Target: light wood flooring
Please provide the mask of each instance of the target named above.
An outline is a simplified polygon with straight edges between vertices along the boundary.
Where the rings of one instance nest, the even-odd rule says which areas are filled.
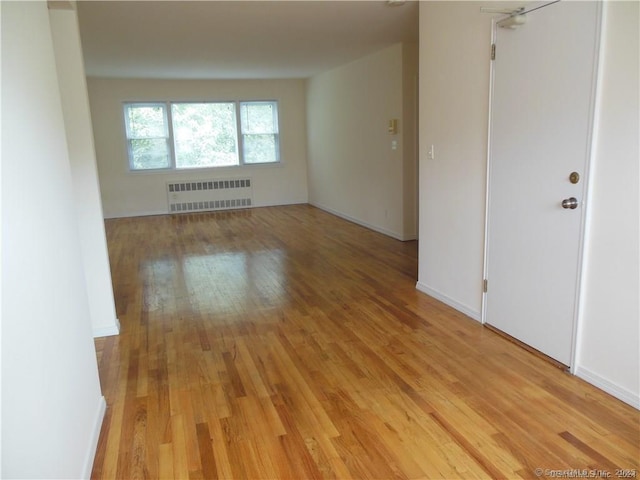
[[[554,471],[591,470],[594,477],[633,478],[640,465],[640,412],[551,365],[472,320],[416,290],[417,242],[399,242],[305,205],[228,212],[107,220],[106,227],[121,335],[96,340],[101,384],[108,406],[91,477],[98,479],[277,479],[531,478],[560,476]]]

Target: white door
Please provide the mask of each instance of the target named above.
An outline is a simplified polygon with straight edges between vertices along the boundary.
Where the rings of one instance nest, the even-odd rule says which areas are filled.
[[[599,24],[599,7],[596,2],[559,2],[526,13],[526,23],[513,29],[497,27],[495,34],[489,171],[486,275],[487,283],[484,310],[486,322],[566,365],[571,365],[581,245],[587,160],[589,154],[595,65]],[[572,171],[580,176],[576,184],[570,180]]]

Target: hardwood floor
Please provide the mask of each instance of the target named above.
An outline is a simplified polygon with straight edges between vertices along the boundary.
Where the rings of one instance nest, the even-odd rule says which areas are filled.
[[[417,265],[417,242],[402,243],[352,224],[309,206],[301,205],[230,212],[108,220],[106,226],[121,335],[95,340],[102,386],[108,406],[92,474],[95,479],[334,478],[416,479],[423,478],[528,478],[561,476],[552,470],[596,470],[591,477],[625,478],[633,478],[640,465],[640,412],[559,369],[415,289]]]

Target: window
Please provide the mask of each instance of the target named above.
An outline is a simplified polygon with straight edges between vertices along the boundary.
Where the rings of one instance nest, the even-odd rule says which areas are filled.
[[[167,125],[167,118],[166,105],[162,103],[154,104],[131,104],[125,105],[125,120],[128,148],[129,163],[132,170],[140,170],[170,168],[171,164],[171,158]]]
[[[235,108],[235,103],[174,103],[171,110],[172,112],[176,168],[193,168],[230,166],[239,164]]]
[[[245,101],[239,102],[205,102],[127,103],[124,107],[130,170],[185,169],[249,165],[280,162],[277,101]]]
[[[243,102],[240,104],[241,116],[242,140],[244,162],[248,164],[263,163],[272,163],[278,161],[278,132],[277,109],[276,102]]]

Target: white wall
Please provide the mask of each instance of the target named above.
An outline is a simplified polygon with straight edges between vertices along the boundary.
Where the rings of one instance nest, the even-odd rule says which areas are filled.
[[[77,208],[82,255],[94,337],[118,334],[119,324],[116,316],[100,194],[88,98],[76,11],[72,8],[66,9],[50,9],[50,17],[67,138],[76,208]]]
[[[417,287],[478,320],[481,316],[483,253],[485,206],[491,16],[481,14],[478,2],[420,2],[420,174],[419,281]],[[637,407],[640,372],[639,317],[638,154],[638,2],[606,2],[605,7],[606,20],[603,33],[600,108],[595,131],[596,146],[592,168],[582,296],[576,374]],[[427,151],[432,143],[435,148],[435,160],[427,159]]]
[[[252,180],[254,206],[264,206],[303,203],[307,201],[306,137],[305,86],[304,80],[240,80],[236,81],[218,80],[205,81],[189,80],[157,80],[88,78],[89,95],[103,207],[105,218],[167,213],[166,181],[175,179],[226,178],[248,175]],[[129,173],[122,106],[124,101],[254,100],[253,99],[279,100],[281,165],[261,165],[163,173]]]
[[[412,239],[417,238],[418,222],[418,44],[403,43],[403,114],[402,125],[403,161],[404,165],[403,174],[403,239]]]
[[[407,145],[405,131],[409,136],[415,127],[414,111],[404,112],[406,96],[410,96],[415,104],[415,89],[405,90],[405,77],[411,77],[408,82],[415,81],[416,49],[398,44],[335,69],[316,75],[308,80],[307,89],[309,203],[401,240],[415,238],[415,181],[404,182],[409,171],[414,181],[416,160],[414,139]],[[398,119],[398,135],[388,134],[389,119]],[[391,140],[397,140],[397,151],[391,148]]]
[[[599,109],[596,116],[596,134],[590,200],[583,291],[582,313],[579,347],[576,373],[640,409],[640,267],[639,207],[640,153],[639,91],[640,77],[640,4],[636,2],[606,2],[604,10],[602,72],[600,78]]]
[[[476,2],[420,2],[420,70],[419,133],[420,153],[419,208],[420,212],[418,289],[444,301],[477,320],[481,319],[486,174],[491,16],[480,14],[480,5]],[[426,152],[434,145],[435,160],[429,160]]]
[[[89,475],[105,405],[100,389],[80,247],[77,218],[48,13],[45,2],[2,2],[2,151],[2,426],[2,478],[81,478]]]

